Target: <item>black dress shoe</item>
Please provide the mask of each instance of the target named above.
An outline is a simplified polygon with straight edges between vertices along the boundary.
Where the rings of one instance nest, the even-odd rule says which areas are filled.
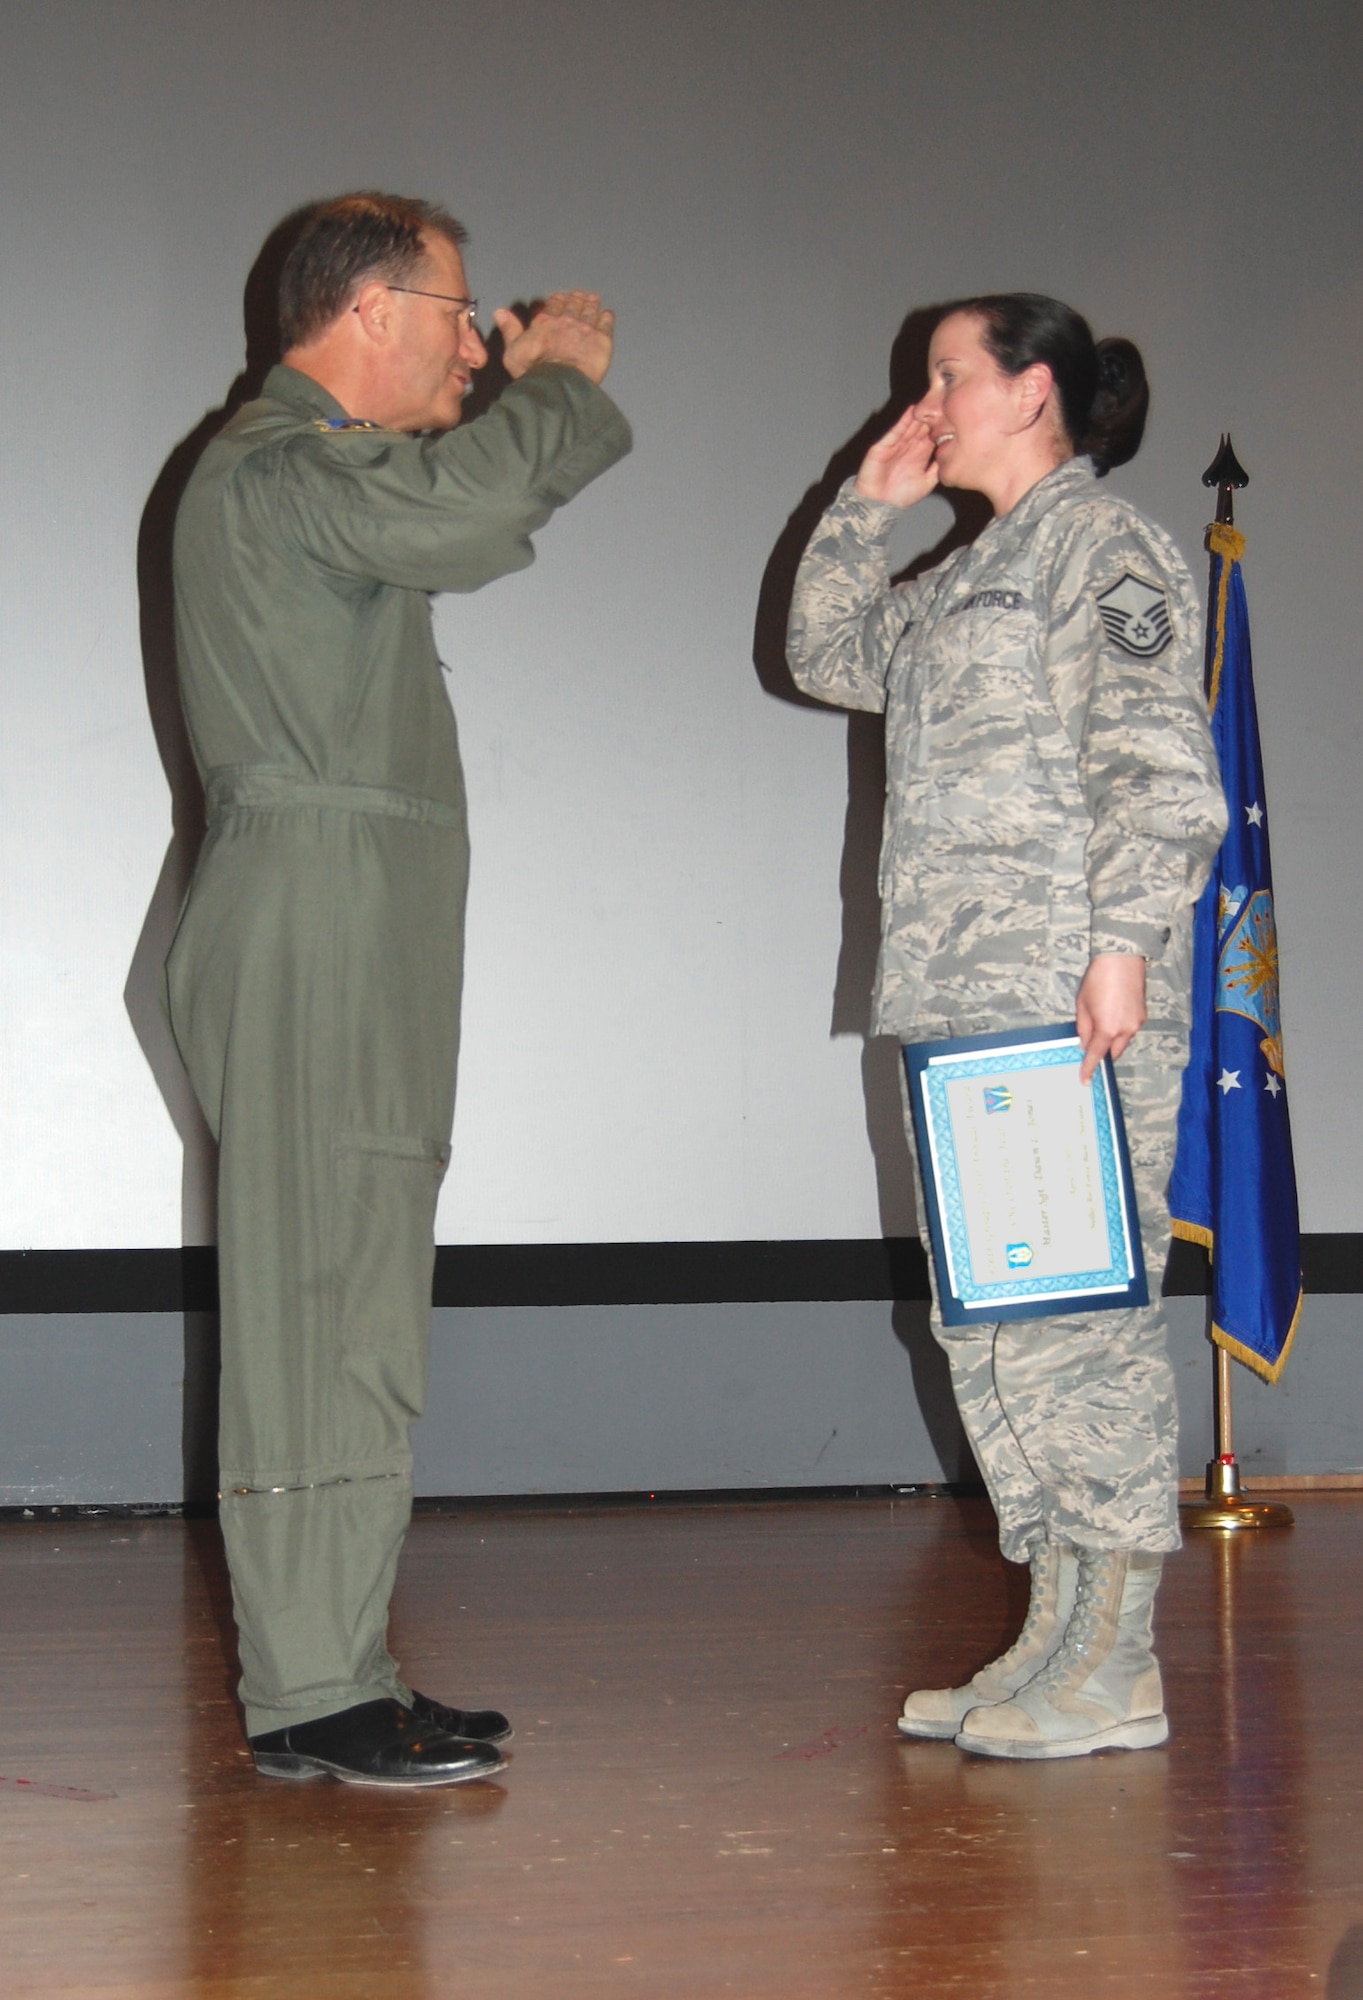
[[[267,1776],[303,1779],[326,1774],[352,1784],[403,1787],[446,1785],[489,1776],[505,1767],[505,1760],[489,1743],[473,1741],[431,1728],[395,1699],[382,1698],[312,1721],[249,1738],[256,1769]]]
[[[495,1710],[466,1711],[446,1706],[413,1690],[411,1713],[426,1727],[438,1729],[457,1737],[491,1743],[508,1740],[513,1734],[512,1725],[506,1716]]]

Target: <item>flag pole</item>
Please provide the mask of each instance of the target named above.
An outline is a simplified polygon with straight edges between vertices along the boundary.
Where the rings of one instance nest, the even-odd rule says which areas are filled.
[[[1213,1309],[1209,1298],[1207,1324],[1213,1355],[1214,1457],[1206,1466],[1205,1501],[1180,1508],[1183,1527],[1232,1531],[1294,1525],[1294,1516],[1285,1504],[1253,1500],[1243,1489],[1234,1448],[1232,1362],[1230,1351],[1212,1339]],[[1217,487],[1216,523],[1230,526],[1234,524],[1233,493],[1250,483],[1234,454],[1229,434],[1223,434],[1217,455],[1203,476],[1203,485]]]
[[[1215,1440],[1215,1455],[1206,1468],[1205,1501],[1181,1506],[1180,1515],[1183,1527],[1234,1531],[1294,1525],[1294,1516],[1286,1504],[1255,1500],[1243,1489],[1233,1443],[1232,1356],[1223,1346],[1213,1344],[1213,1397]]]

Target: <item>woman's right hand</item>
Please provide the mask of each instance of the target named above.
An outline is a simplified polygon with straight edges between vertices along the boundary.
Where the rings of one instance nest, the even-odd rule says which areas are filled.
[[[916,405],[910,405],[899,419],[867,453],[858,472],[855,490],[864,497],[900,508],[910,507],[938,486],[938,472],[934,457],[935,445],[926,422],[918,417]]]

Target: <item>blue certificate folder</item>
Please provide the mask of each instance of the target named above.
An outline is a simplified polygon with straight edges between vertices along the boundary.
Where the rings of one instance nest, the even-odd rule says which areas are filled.
[[[941,1317],[949,1326],[1147,1305],[1148,1293],[1124,1123],[1112,1062],[1105,1058],[1087,1088],[1078,1081],[1083,1052],[1072,1022],[1068,1024],[908,1045],[903,1050],[918,1148]]]

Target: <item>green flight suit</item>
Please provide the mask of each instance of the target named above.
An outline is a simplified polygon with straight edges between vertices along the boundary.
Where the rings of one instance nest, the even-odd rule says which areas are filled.
[[[208,831],[166,969],[173,1031],[220,1151],[221,1519],[232,1577],[248,1735],[312,1719],[404,1689],[386,1646],[387,1606],[412,1499],[409,1427],[424,1405],[436,1203],[449,1152],[458,1036],[468,839],[456,727],[433,640],[427,592],[471,589],[532,562],[531,531],[630,448],[628,425],[607,395],[574,368],[538,367],[510,386],[484,417],[429,439],[352,423],[317,382],[282,365],[204,452],[180,505],[174,540],[181,693],[207,799]]]

